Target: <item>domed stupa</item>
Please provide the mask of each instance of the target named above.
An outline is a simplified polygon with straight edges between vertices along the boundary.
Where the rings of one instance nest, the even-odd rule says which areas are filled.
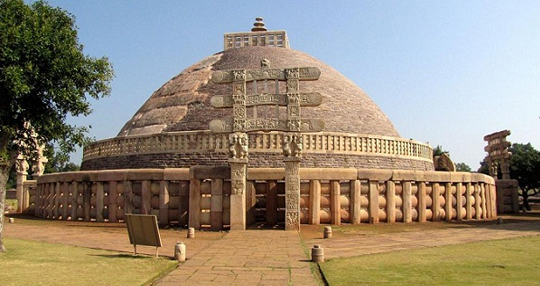
[[[215,108],[212,104],[212,98],[229,95],[233,92],[230,84],[220,84],[211,79],[214,73],[236,70],[254,70],[263,68],[282,69],[301,67],[314,67],[321,71],[317,80],[301,81],[299,87],[301,95],[319,95],[322,99],[320,105],[301,107],[302,118],[316,119],[324,122],[324,127],[319,130],[302,132],[303,142],[302,168],[330,168],[334,167],[378,169],[433,170],[432,148],[426,144],[412,140],[401,138],[388,118],[363,90],[332,67],[305,53],[291,49],[286,31],[268,31],[261,17],[257,19],[250,32],[238,33],[228,33],[224,35],[224,50],[201,60],[181,72],[156,90],[114,138],[98,141],[85,148],[82,170],[161,168],[182,168],[200,165],[207,166],[227,165],[229,149],[227,134],[215,133],[210,130],[211,121],[233,117],[233,108]],[[283,167],[282,131],[277,130],[249,132],[249,168],[272,168]],[[276,80],[260,80],[246,83],[247,94],[260,97],[277,95],[284,89],[285,82]],[[286,107],[276,105],[250,106],[246,114],[253,119],[282,119],[287,112]]]
[[[95,142],[85,148],[81,171],[43,175],[38,178],[35,193],[26,201],[33,202],[36,216],[50,219],[121,222],[135,215],[154,215],[159,224],[213,230],[244,230],[251,226],[267,226],[299,231],[301,224],[343,224],[413,222],[464,220],[489,220],[497,218],[497,194],[493,178],[483,174],[435,171],[430,145],[409,139],[401,138],[388,118],[360,88],[333,68],[305,53],[291,49],[286,31],[268,31],[261,18],[257,18],[253,30],[242,33],[228,33],[224,35],[224,50],[195,63],[167,82],[153,94],[124,126],[116,137]]]

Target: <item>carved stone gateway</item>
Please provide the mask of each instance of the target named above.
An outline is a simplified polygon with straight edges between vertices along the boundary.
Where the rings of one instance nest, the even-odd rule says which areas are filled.
[[[212,74],[212,80],[216,83],[232,83],[232,94],[215,96],[211,100],[212,106],[216,108],[233,108],[233,117],[228,119],[215,119],[210,122],[210,131],[218,133],[229,133],[229,163],[231,167],[231,230],[241,230],[246,228],[246,205],[245,200],[246,178],[248,158],[248,139],[247,132],[260,131],[283,131],[282,145],[285,165],[285,230],[300,230],[300,180],[299,169],[303,147],[302,136],[300,132],[316,132],[324,130],[324,122],[319,119],[307,119],[301,118],[300,110],[301,106],[316,106],[321,104],[322,96],[318,93],[299,93],[299,82],[305,80],[318,80],[321,71],[315,67],[309,67],[278,69],[270,69],[270,62],[266,59],[261,59],[261,69],[255,70],[245,70],[217,71]],[[257,117],[257,106],[276,106],[275,118],[267,118],[268,113],[262,118]],[[268,93],[268,81],[275,81],[276,93]],[[286,106],[286,119],[279,118],[279,106]],[[280,93],[278,81],[285,81],[286,93]],[[248,94],[247,89],[247,82],[252,82],[252,92]],[[261,81],[263,89],[261,93],[257,86],[257,81]],[[252,117],[248,118],[248,108],[252,108]]]
[[[511,155],[507,148],[511,146],[511,143],[506,140],[506,137],[511,134],[509,130],[504,130],[502,131],[496,132],[485,136],[483,141],[487,141],[487,145],[484,149],[488,154],[486,157],[486,162],[488,163],[489,171],[490,175],[496,178],[498,175],[498,169],[500,168],[502,175],[503,180],[510,180],[509,159]]]

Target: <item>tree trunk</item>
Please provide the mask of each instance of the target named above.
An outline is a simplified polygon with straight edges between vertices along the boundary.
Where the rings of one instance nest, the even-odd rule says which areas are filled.
[[[528,200],[529,197],[528,190],[523,190],[522,193],[523,202],[522,205],[522,209],[525,211],[531,211],[531,209]]]

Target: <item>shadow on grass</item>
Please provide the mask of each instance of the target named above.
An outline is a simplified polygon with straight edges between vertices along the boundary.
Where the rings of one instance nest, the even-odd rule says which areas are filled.
[[[88,256],[90,256],[113,259],[131,259],[129,260],[136,259],[140,259],[138,260],[145,259],[152,259],[156,258],[153,256],[138,254],[140,255],[136,255],[125,253],[121,254],[88,254]]]

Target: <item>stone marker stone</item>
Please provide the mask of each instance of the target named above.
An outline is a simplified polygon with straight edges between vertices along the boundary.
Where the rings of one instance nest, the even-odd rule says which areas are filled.
[[[314,245],[312,249],[311,248],[312,262],[318,262],[316,263],[324,262],[324,252],[323,248],[319,245]]]
[[[193,227],[189,227],[191,228],[188,228],[187,238],[195,238],[195,229]]]
[[[174,259],[180,262],[184,262],[186,259],[186,247],[184,243],[182,242],[178,242],[175,244],[174,255]]]
[[[325,226],[324,231],[324,236],[325,240],[327,238],[332,238],[332,230],[331,226]]]

